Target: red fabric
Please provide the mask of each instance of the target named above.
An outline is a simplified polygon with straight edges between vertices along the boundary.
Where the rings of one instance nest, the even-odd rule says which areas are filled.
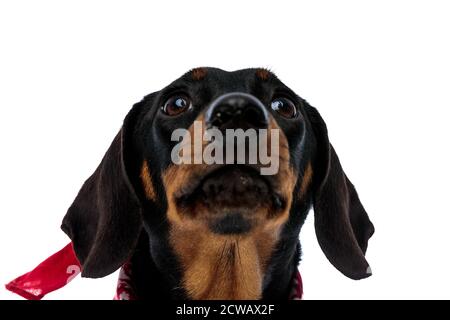
[[[73,250],[72,243],[70,243],[59,251],[48,258],[31,271],[17,278],[6,285],[7,289],[29,300],[40,300],[47,294],[64,286],[79,274],[81,270],[80,265]]]
[[[113,300],[138,300],[138,298],[134,291],[133,286],[132,276],[131,269],[131,263],[125,263],[120,270],[116,289],[116,293]]]
[[[289,300],[301,300],[303,295],[303,288],[302,279],[299,271],[297,269],[297,271],[292,280],[291,287],[291,292],[289,298]]]
[[[68,283],[80,273],[81,268],[73,249],[72,242],[65,247],[53,255],[40,264],[33,270],[17,278],[6,285],[7,289],[29,300],[40,300],[47,294],[64,286]],[[132,271],[130,263],[125,263],[122,267],[120,271],[114,300],[138,300],[133,288]],[[303,293],[302,280],[298,270],[292,279],[289,300],[301,300]]]

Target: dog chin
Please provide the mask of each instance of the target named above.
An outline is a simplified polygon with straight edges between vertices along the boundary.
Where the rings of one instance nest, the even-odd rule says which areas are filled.
[[[214,233],[224,235],[238,235],[245,234],[251,231],[254,226],[255,222],[238,212],[232,213],[227,213],[220,217],[214,218],[209,221],[208,225],[210,230]]]

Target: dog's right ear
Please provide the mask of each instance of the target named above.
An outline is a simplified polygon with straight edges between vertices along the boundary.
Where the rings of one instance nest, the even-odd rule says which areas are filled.
[[[71,238],[76,255],[82,266],[82,276],[93,278],[103,277],[117,270],[131,255],[136,244],[142,227],[141,206],[129,176],[131,171],[136,171],[131,167],[136,159],[134,159],[133,141],[134,128],[146,101],[145,99],[135,105],[125,118],[122,128],[116,136],[98,167],[89,179],[85,182],[63,220],[61,229]]]

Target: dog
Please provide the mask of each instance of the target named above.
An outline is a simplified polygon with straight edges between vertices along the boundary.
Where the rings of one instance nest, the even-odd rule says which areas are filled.
[[[333,266],[350,279],[361,279],[372,275],[364,254],[374,229],[353,185],[344,173],[335,150],[329,141],[326,124],[316,109],[281,82],[271,71],[264,69],[247,69],[230,72],[204,67],[191,70],[160,91],[148,95],[133,106],[97,169],[86,181],[63,219],[62,230],[71,238],[76,255],[82,266],[82,276],[92,278],[103,277],[115,271],[127,262],[131,262],[136,295],[141,299],[259,299],[283,300],[288,298],[290,283],[297,270],[301,255],[299,233],[310,209],[314,208],[315,230],[320,247]],[[185,163],[174,164],[171,154],[177,143],[171,136],[177,128],[193,133],[194,122],[203,125],[203,132],[210,127],[222,132],[231,129],[278,130],[277,173],[270,175],[261,175],[262,164]],[[212,142],[203,141],[202,147]]]

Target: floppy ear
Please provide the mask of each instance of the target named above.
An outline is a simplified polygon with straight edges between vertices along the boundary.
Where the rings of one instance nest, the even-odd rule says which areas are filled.
[[[105,276],[115,271],[129,258],[137,242],[142,225],[140,204],[129,178],[131,162],[133,162],[132,137],[134,126],[142,103],[136,103],[125,119],[122,128],[116,136],[97,169],[85,182],[63,220],[61,228],[72,240],[77,257],[82,266],[82,276],[96,278]]]
[[[314,191],[314,199],[315,229],[319,244],[329,261],[346,276],[353,279],[362,279],[371,275],[370,267],[364,256],[370,238],[374,232],[374,228],[361,202],[353,185],[347,177],[342,168],[337,155],[333,147],[329,142],[327,130],[325,123],[316,109],[308,105],[306,110],[312,125],[317,145],[317,155],[315,160]]]

